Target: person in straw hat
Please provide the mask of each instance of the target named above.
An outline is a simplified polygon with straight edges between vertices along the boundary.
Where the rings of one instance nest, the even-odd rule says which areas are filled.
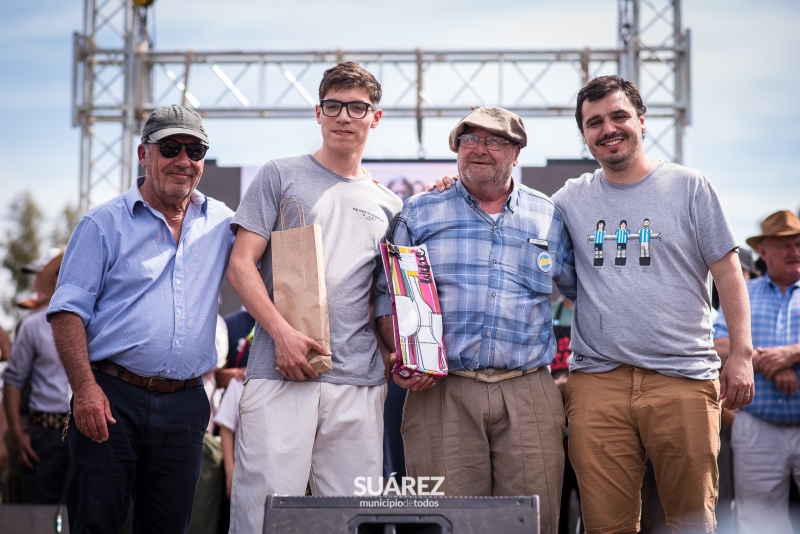
[[[780,210],[763,220],[761,234],[747,239],[747,243],[760,254],[767,270],[765,275],[747,282],[752,315],[753,360],[756,395],[752,403],[738,411],[732,430],[732,446],[734,453],[734,477],[737,518],[740,532],[791,532],[788,499],[790,487],[789,478],[792,474],[796,482],[800,482],[800,457],[796,454],[800,449],[800,394],[797,389],[800,378],[800,220],[792,211]],[[724,361],[730,346],[725,318],[726,310],[722,309],[715,325],[715,347]]]

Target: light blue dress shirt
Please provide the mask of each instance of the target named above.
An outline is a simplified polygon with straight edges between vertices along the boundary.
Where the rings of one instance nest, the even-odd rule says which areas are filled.
[[[753,346],[757,348],[768,348],[800,343],[800,281],[796,282],[788,287],[784,296],[768,275],[747,281],[751,312],[751,330]],[[751,404],[742,409],[754,416],[770,423],[781,425],[800,425],[800,390],[788,396],[779,390],[773,380],[768,379],[759,372],[754,372],[755,396]],[[714,338],[727,338],[729,335],[724,315],[721,310],[714,324]],[[800,380],[800,364],[796,364],[792,367]]]
[[[186,379],[202,375],[216,364],[215,334],[219,290],[226,270],[234,237],[229,227],[233,213],[227,206],[196,191],[192,193],[179,240],[176,245],[164,216],[144,202],[139,189],[145,178],[141,178],[126,193],[86,213],[78,224],[67,246],[56,289],[48,310],[48,320],[53,313],[65,311],[77,314],[85,324],[90,361],[108,359],[142,376],[155,376],[173,379]]]
[[[28,406],[31,410],[52,413],[66,413],[70,411],[69,404],[72,394],[66,374],[59,358],[54,344],[51,327],[46,320],[45,314],[46,310],[42,309],[24,318],[15,339],[8,365],[2,374],[3,381],[21,390],[30,382],[31,389]]]

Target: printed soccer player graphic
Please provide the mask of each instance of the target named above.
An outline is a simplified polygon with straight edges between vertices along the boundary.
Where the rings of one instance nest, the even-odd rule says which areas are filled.
[[[650,266],[650,243],[652,238],[661,239],[660,233],[654,233],[650,227],[650,220],[646,218],[642,222],[642,227],[638,232],[638,236],[640,243],[640,251],[639,264],[643,266]]]
[[[627,228],[627,221],[623,219],[619,224],[619,229],[615,231],[616,241],[616,250],[615,265],[621,266],[626,264],[626,248],[630,232]]]
[[[593,265],[596,267],[602,266],[604,261],[603,254],[603,244],[607,234],[605,230],[605,220],[600,219],[597,223],[596,230],[588,236],[588,240],[594,241],[594,261]]]
[[[604,262],[603,250],[604,240],[616,240],[616,247],[615,266],[626,266],[627,258],[627,245],[629,240],[640,240],[640,250],[639,265],[644,266],[650,266],[650,243],[652,239],[661,239],[661,234],[654,232],[650,227],[650,220],[645,218],[639,231],[632,234],[628,227],[627,220],[623,219],[619,222],[619,228],[610,236],[605,229],[605,220],[601,219],[597,223],[596,230],[586,238],[594,243],[594,267],[602,267]]]

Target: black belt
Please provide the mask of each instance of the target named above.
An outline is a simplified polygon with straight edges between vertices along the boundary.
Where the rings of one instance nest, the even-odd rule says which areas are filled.
[[[187,390],[194,387],[202,383],[202,377],[197,377],[184,380],[177,380],[158,377],[144,377],[136,374],[123,367],[116,364],[108,360],[103,360],[91,363],[93,368],[147,390],[160,393],[168,393]]]

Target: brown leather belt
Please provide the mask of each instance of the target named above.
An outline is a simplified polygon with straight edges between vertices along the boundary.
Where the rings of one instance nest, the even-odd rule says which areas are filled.
[[[202,376],[184,380],[176,380],[159,377],[144,377],[136,374],[108,360],[102,360],[92,363],[93,368],[147,390],[160,393],[168,393],[182,391],[196,386],[202,383]]]

